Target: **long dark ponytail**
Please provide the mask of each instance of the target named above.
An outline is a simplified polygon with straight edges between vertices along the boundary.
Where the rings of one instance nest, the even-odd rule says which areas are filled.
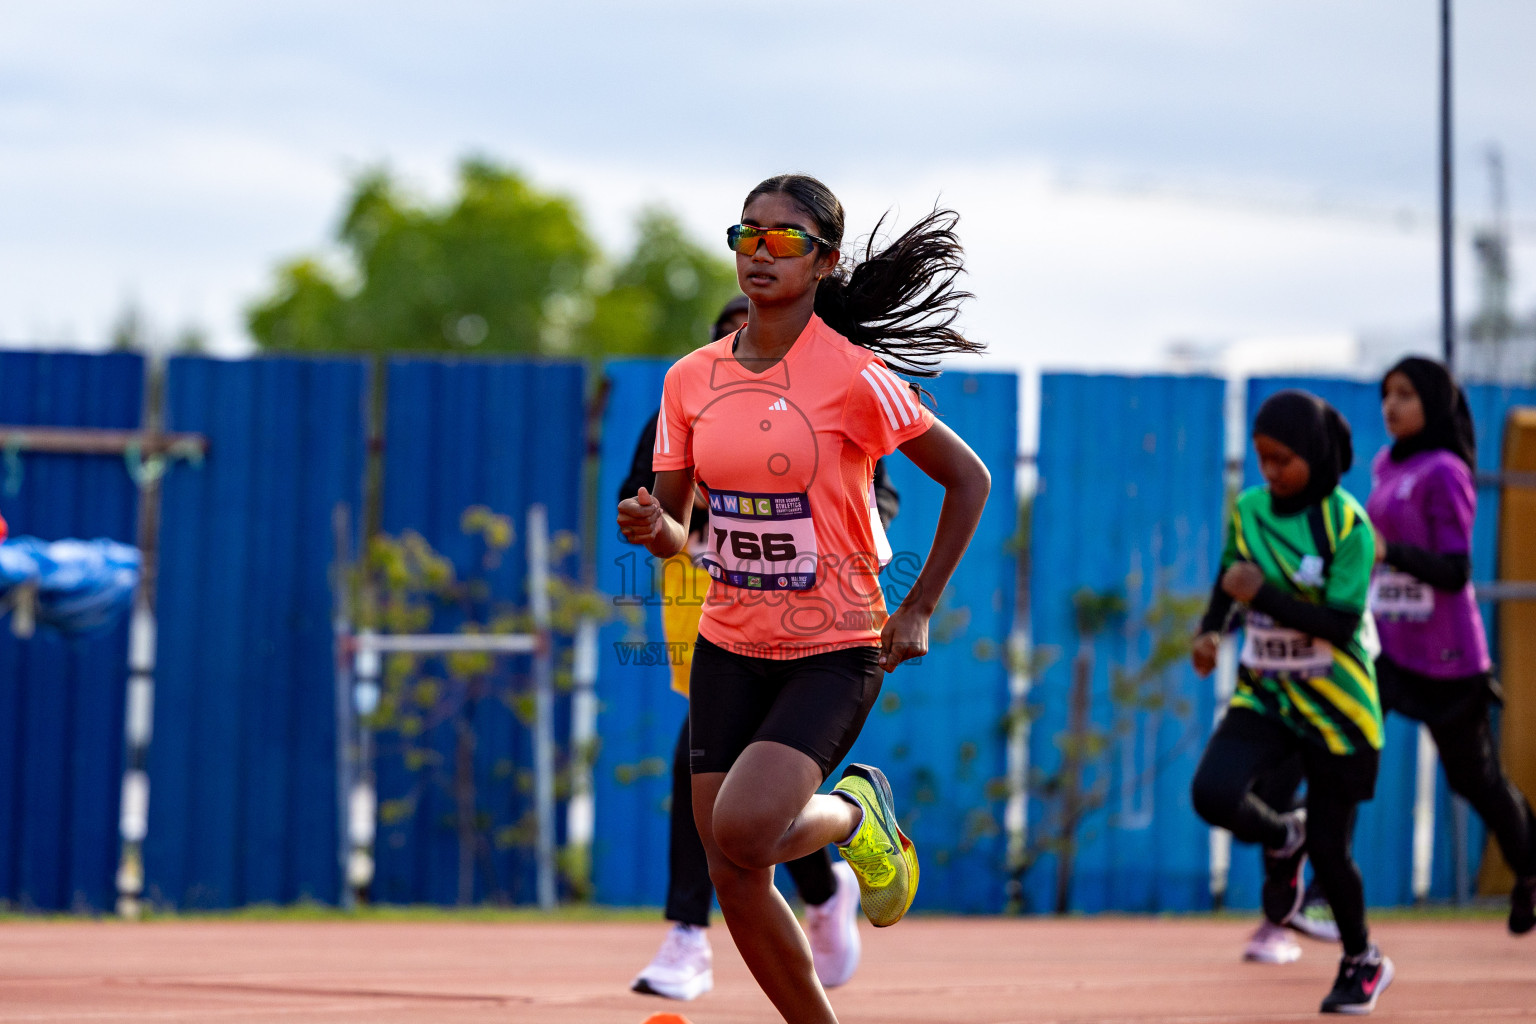
[[[938,376],[937,359],[945,354],[982,352],[984,345],[965,338],[954,326],[961,302],[973,295],[956,287],[956,280],[963,271],[963,250],[954,229],[960,217],[956,212],[938,207],[876,253],[875,246],[887,217],[882,216],[866,244],[862,259],[845,260],[818,286],[814,310],[828,326],[853,342],[885,357],[903,374],[929,378]],[[819,235],[840,249],[846,225],[842,204],[822,182],[805,174],[783,174],[764,180],[747,195],[744,206],[760,195],[786,194],[815,220]]]

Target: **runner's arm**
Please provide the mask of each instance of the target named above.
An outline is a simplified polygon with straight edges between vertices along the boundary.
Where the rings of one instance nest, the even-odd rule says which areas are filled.
[[[1200,621],[1197,637],[1209,633],[1221,634],[1236,627],[1235,617],[1230,614],[1236,600],[1223,588],[1223,577],[1227,569],[1234,563],[1243,559],[1238,540],[1238,534],[1241,529],[1241,521],[1238,512],[1234,509],[1227,527],[1218,571],[1206,609]]]
[[[1401,543],[1388,543],[1384,560],[1389,564],[1438,590],[1451,592],[1460,591],[1470,579],[1470,563],[1467,554],[1440,554],[1418,546]]]
[[[1214,585],[1205,611],[1200,622],[1197,635],[1208,633],[1222,634],[1229,628],[1229,613],[1235,600],[1223,589],[1219,577]]]
[[[1251,607],[1269,616],[1278,624],[1327,641],[1337,647],[1346,647],[1353,637],[1362,617],[1361,613],[1301,600],[1286,593],[1271,583],[1265,582],[1251,602]]]
[[[618,508],[618,523],[627,541],[644,545],[652,554],[665,558],[676,554],[685,547],[693,508],[694,470],[690,467],[685,469],[661,471],[656,474],[653,493],[642,486],[637,496],[620,502]]]
[[[882,631],[882,667],[889,671],[908,658],[921,656],[927,652],[928,621],[976,529],[990,490],[990,474],[980,459],[959,436],[941,422],[935,421],[929,429],[901,445],[900,450],[920,469],[946,490],[935,532],[935,538],[916,582]]]

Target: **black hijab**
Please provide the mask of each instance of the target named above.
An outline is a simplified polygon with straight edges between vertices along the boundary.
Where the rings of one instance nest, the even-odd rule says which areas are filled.
[[[1476,470],[1475,431],[1465,393],[1442,363],[1427,358],[1410,355],[1397,363],[1382,378],[1381,390],[1384,397],[1387,377],[1399,372],[1408,379],[1421,402],[1425,423],[1418,433],[1394,441],[1389,455],[1393,462],[1401,462],[1418,453],[1434,450],[1446,450],[1459,457],[1472,469]]]
[[[749,312],[750,306],[749,301],[745,295],[738,294],[726,303],[721,310],[711,328],[711,341],[717,341],[726,335],[724,328],[730,319],[737,314]]]
[[[1302,492],[1284,499],[1271,494],[1272,509],[1279,515],[1291,515],[1323,500],[1337,487],[1342,476],[1352,465],[1353,453],[1350,427],[1340,413],[1324,400],[1306,391],[1290,389],[1275,393],[1262,404],[1253,422],[1252,435],[1265,435],[1286,446],[1307,462],[1310,472],[1309,480]]]

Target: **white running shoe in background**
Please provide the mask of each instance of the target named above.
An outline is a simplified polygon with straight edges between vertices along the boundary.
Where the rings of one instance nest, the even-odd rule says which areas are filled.
[[[1304,902],[1302,908],[1286,925],[1291,929],[1316,940],[1336,943],[1340,941],[1340,932],[1330,906],[1325,899],[1309,897]]]
[[[1300,946],[1285,927],[1276,925],[1264,920],[1250,939],[1243,953],[1243,959],[1247,961],[1276,964],[1290,963],[1300,958],[1302,951]]]
[[[679,1000],[692,1000],[713,988],[712,952],[705,928],[677,923],[669,930],[661,947],[649,965],[637,975],[631,985],[631,991]]]
[[[837,890],[825,904],[805,907],[805,925],[812,949],[816,974],[825,988],[837,987],[847,982],[855,972],[861,957],[861,941],[856,923],[860,913],[860,894],[857,880],[851,867],[840,859],[832,866]]]

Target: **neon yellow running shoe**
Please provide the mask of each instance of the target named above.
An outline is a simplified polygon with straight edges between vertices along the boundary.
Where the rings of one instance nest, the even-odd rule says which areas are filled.
[[[864,811],[863,821],[848,844],[838,846],[839,853],[851,866],[859,882],[862,907],[867,918],[875,927],[887,927],[900,921],[912,905],[919,879],[919,867],[914,844],[898,827],[889,781],[877,767],[850,763],[833,790],[856,801]]]

